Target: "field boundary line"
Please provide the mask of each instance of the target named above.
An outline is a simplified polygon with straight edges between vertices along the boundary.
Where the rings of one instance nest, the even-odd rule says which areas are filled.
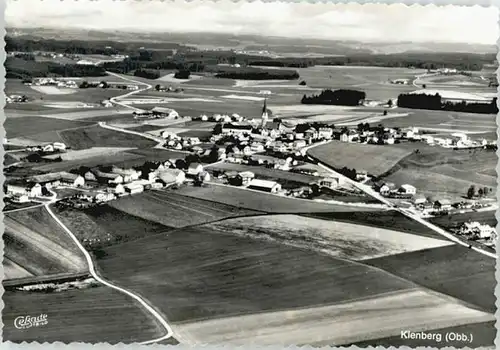
[[[90,255],[72,232],[55,214],[50,207],[50,202],[44,205],[44,206],[51,216],[59,225],[72,239],[84,255],[87,261],[90,274],[99,282],[108,287],[116,290],[132,298],[137,301],[164,327],[167,332],[167,334],[159,338],[141,342],[138,344],[144,345],[156,343],[170,338],[174,335],[172,329],[166,320],[152,307],[138,295],[131,292],[121,287],[115,285],[107,281],[98,275],[93,261]]]

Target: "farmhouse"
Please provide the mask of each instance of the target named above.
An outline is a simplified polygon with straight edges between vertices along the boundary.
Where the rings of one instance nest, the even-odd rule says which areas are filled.
[[[66,145],[64,143],[60,142],[54,142],[53,145],[53,149],[56,150],[66,150]]]
[[[330,176],[324,178],[319,181],[318,182],[319,186],[324,187],[331,188],[329,189],[334,189],[342,185],[343,183],[343,179],[340,177],[336,177]]]
[[[127,193],[133,194],[140,193],[144,191],[144,186],[140,184],[131,183],[124,186]]]
[[[329,139],[331,139],[333,135],[333,130],[330,128],[320,128],[318,131],[318,138]]]
[[[380,194],[385,196],[391,194],[389,193],[395,189],[395,184],[393,183],[387,182],[383,184],[380,186],[379,191]]]
[[[161,171],[160,171],[158,176],[161,181],[166,184],[175,184],[173,183],[181,184],[184,182],[186,177],[184,172],[182,170],[176,169],[165,169]]]
[[[247,188],[251,189],[256,190],[273,193],[276,193],[281,190],[281,185],[273,181],[262,180],[256,179],[252,179],[249,184]]]
[[[15,195],[11,197],[11,201],[13,202],[20,203],[26,203],[30,201],[28,195]]]
[[[416,194],[416,189],[414,186],[407,184],[405,184],[401,186],[398,191],[401,193],[409,195],[413,195]]]
[[[434,202],[434,209],[444,211],[449,210],[452,208],[450,200],[445,199],[441,199]]]
[[[187,170],[188,175],[197,175],[201,172],[202,172],[204,168],[203,167],[200,163],[191,163],[188,168],[188,172]]]
[[[246,133],[250,134],[251,133],[253,128],[251,125],[245,124],[225,123],[222,128],[222,133],[227,134],[242,134]]]
[[[5,191],[7,195],[18,196],[22,196],[26,195],[30,197],[41,197],[42,195],[42,187],[40,184],[36,183],[34,184],[19,185],[11,184],[7,184],[6,187],[6,191]]]
[[[248,171],[244,171],[244,172],[237,173],[239,174],[236,176],[240,178],[243,185],[247,185],[248,184],[255,178],[255,174],[252,172]]]
[[[141,172],[137,170],[133,169],[124,169],[113,166],[111,172],[111,173],[119,175],[123,177],[123,181],[125,182],[129,182],[134,181],[139,179],[141,175]]]
[[[153,116],[157,116],[169,118],[178,118],[179,116],[178,112],[172,109],[163,107],[154,107],[151,111],[151,114],[152,112]]]
[[[460,229],[461,234],[471,235],[478,239],[487,239],[492,237],[496,237],[496,230],[492,227],[488,225],[484,224],[480,224],[479,222],[465,222]]]
[[[61,185],[75,187],[82,187],[85,183],[85,179],[81,176],[76,174],[72,174],[67,172],[59,172],[55,173],[51,173],[40,175],[33,176],[29,181],[43,185],[47,187],[52,187]]]
[[[118,183],[109,183],[107,188],[107,192],[112,193],[117,195],[125,193],[125,188],[122,184]]]
[[[112,193],[104,193],[100,192],[95,195],[95,198],[96,202],[105,202],[110,201],[115,199],[115,195]]]
[[[418,195],[420,196],[415,196],[413,200],[414,204],[417,205],[422,205],[426,203],[427,201],[426,197],[423,195]]]
[[[99,181],[110,184],[112,183],[117,184],[123,183],[125,181],[124,180],[123,176],[119,175],[119,174],[103,172],[99,170],[94,170],[93,173],[97,179]]]

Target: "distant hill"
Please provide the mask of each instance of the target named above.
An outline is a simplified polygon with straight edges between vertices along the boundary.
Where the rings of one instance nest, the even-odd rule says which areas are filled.
[[[422,52],[434,53],[443,52],[497,53],[496,45],[490,45],[459,43],[441,43],[427,42],[423,43],[403,42],[371,42],[336,40],[275,37],[271,36],[267,37],[256,35],[239,35],[215,33],[174,33],[109,31],[89,30],[70,28],[61,29],[57,28],[8,28],[6,30],[8,36],[21,36],[37,38],[67,40],[79,40],[142,41],[146,43],[161,42],[174,42],[206,48],[235,49],[257,51],[271,51],[278,54],[303,53],[313,53],[326,55],[379,54]]]

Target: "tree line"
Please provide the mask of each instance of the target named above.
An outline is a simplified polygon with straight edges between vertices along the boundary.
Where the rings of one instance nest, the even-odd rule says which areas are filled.
[[[434,95],[428,94],[399,94],[397,102],[398,107],[419,109],[440,110],[462,112],[488,114],[498,114],[497,100],[496,96],[490,103],[478,103],[462,101],[456,103],[449,101],[443,102],[442,98],[438,93]]]
[[[327,89],[322,91],[319,95],[314,95],[308,96],[304,95],[300,102],[303,104],[316,104],[333,105],[356,106],[361,105],[366,97],[366,93],[361,91],[344,89],[334,90]]]

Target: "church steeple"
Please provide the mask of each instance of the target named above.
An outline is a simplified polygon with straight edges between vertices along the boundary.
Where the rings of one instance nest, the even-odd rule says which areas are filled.
[[[268,120],[267,105],[267,99],[264,99],[264,103],[262,111],[262,127],[264,128],[266,125]]]

